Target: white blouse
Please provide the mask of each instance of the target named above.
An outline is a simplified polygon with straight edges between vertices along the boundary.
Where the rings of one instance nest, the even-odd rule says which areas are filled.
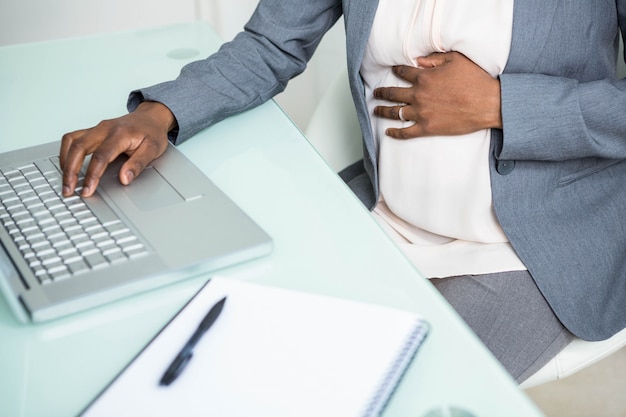
[[[460,136],[428,137],[405,140],[396,140],[385,135],[386,128],[410,126],[414,121],[405,122],[372,116],[372,125],[378,148],[380,199],[374,212],[375,216],[426,277],[441,277],[526,269],[513,250],[495,217],[492,203],[488,159],[491,131],[484,130]],[[373,89],[383,86],[409,86],[391,72],[391,67],[400,64],[416,66],[416,58],[434,52],[459,51],[496,78],[503,70],[509,56],[512,28],[513,0],[380,0],[360,72],[365,82],[370,114],[377,105],[394,105],[373,97]]]

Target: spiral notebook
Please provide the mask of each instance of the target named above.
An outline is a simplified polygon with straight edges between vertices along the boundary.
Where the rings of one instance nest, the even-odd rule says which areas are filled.
[[[85,417],[106,416],[172,416],[339,417],[379,416],[428,332],[428,325],[424,319],[413,313],[374,305],[221,278],[212,278],[93,402],[80,414]],[[159,382],[167,367],[196,329],[211,307],[224,296],[226,300],[221,314],[195,347],[193,357],[178,378],[168,386],[160,386]]]

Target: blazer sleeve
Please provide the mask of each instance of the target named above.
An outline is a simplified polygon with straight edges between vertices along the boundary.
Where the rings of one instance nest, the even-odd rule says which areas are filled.
[[[514,71],[500,75],[504,139],[501,150],[496,156],[500,159],[513,160],[560,161],[591,157],[614,159],[626,159],[626,79],[615,79],[619,30],[625,31],[626,25],[626,0],[619,0],[614,3],[608,2],[601,7],[594,4],[589,15],[582,16],[573,8],[560,10],[555,14],[550,35],[525,46],[523,59],[517,59]],[[591,23],[595,26],[591,35],[579,26]],[[523,22],[527,27],[532,28],[532,22]]]
[[[507,160],[526,160],[557,161],[593,157],[612,159],[626,159],[626,80],[606,79],[588,82],[582,82],[564,77],[536,74],[507,74],[501,76],[502,102],[502,113],[504,136],[502,149],[497,158]]]
[[[131,92],[127,108],[132,111],[143,101],[155,101],[163,103],[173,112],[179,127],[170,134],[170,140],[177,145],[205,128],[227,117],[258,106],[284,90],[289,80],[302,72],[325,33],[332,27],[342,14],[341,0],[261,0],[251,18],[244,28],[231,42],[226,43],[214,54],[206,59],[190,63],[183,68],[177,79]]]

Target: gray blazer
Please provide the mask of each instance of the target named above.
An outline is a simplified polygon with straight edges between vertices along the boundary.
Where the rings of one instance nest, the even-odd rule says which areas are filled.
[[[508,63],[501,78],[503,130],[493,130],[490,164],[493,199],[497,216],[508,238],[562,323],[579,337],[591,340],[605,339],[626,326],[626,80],[614,80],[620,27],[626,30],[626,0],[515,0],[512,45]],[[377,5],[377,0],[261,0],[245,30],[213,56],[186,66],[177,79],[132,93],[128,103],[131,110],[142,100],[160,101],[169,107],[176,116],[180,128],[171,134],[172,141],[179,144],[200,130],[229,116],[259,105],[283,90],[290,79],[302,72],[324,33],[344,14],[345,21],[349,79],[363,134],[365,168],[369,195],[361,196],[364,201],[374,202],[377,196],[377,154],[365,102],[359,69]]]

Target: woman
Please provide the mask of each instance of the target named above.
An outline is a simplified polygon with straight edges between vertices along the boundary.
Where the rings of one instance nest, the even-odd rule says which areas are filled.
[[[108,162],[124,151],[132,156],[120,171],[120,180],[126,185],[166,148],[167,139],[179,143],[221,119],[256,106],[283,90],[288,80],[303,71],[320,40],[343,13],[345,19],[349,77],[365,145],[364,161],[346,175],[351,187],[420,269],[438,288],[516,379],[523,381],[561,350],[574,335],[591,340],[605,339],[626,326],[626,231],[623,210],[626,205],[626,118],[620,114],[626,106],[626,81],[614,79],[620,25],[626,28],[626,0],[548,0],[483,0],[477,2],[421,0],[262,0],[245,30],[212,57],[186,66],[176,80],[131,93],[128,106],[131,113],[89,129],[64,135],[60,155],[64,171],[64,194],[70,195],[76,185],[78,170],[85,154],[93,153],[82,194],[93,193]]]

